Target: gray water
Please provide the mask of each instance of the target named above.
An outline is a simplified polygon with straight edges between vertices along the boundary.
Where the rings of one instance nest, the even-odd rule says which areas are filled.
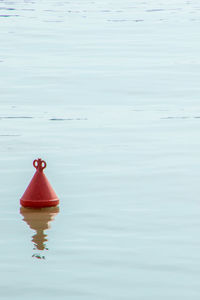
[[[92,1],[44,1],[0,1],[0,179],[1,207],[0,226],[1,230],[0,249],[0,299],[52,299],[115,300],[185,299],[200,300],[200,237],[199,160],[200,146],[199,131],[200,125],[199,86],[200,44],[199,39],[200,1],[132,1],[128,0]],[[60,199],[60,208],[36,211],[20,208],[19,200],[35,172],[31,161],[40,156],[48,162],[45,173]]]

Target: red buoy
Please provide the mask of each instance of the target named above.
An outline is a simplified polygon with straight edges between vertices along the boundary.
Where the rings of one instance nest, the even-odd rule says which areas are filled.
[[[46,162],[39,158],[38,159],[33,161],[33,165],[36,169],[36,171],[31,181],[23,195],[21,199],[20,200],[20,204],[25,207],[37,208],[50,207],[56,206],[59,204],[59,200],[56,194],[50,184],[47,178],[43,172],[43,169],[46,168]]]

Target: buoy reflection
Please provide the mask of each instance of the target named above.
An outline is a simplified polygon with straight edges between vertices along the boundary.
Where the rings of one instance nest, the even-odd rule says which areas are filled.
[[[20,212],[23,217],[23,221],[25,221],[31,229],[35,230],[36,232],[32,237],[32,241],[34,245],[34,250],[39,250],[43,251],[44,250],[48,250],[46,243],[48,241],[47,237],[49,236],[43,232],[46,230],[50,228],[50,222],[54,220],[55,216],[59,213],[59,207],[55,207],[36,209],[21,207]],[[33,254],[33,256],[40,259],[44,259],[46,257],[39,255],[41,254]]]

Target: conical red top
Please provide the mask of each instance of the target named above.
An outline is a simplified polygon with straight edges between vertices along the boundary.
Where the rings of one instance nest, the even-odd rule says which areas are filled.
[[[20,204],[25,207],[39,208],[46,207],[56,206],[59,204],[59,200],[56,194],[50,184],[47,178],[43,172],[43,169],[46,168],[46,162],[42,160],[40,158],[38,159],[33,161],[33,165],[36,169],[36,171],[31,181],[23,195],[21,199],[20,200]]]

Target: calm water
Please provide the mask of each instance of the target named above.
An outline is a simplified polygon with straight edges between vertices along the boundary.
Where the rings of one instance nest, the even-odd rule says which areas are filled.
[[[200,300],[200,209],[199,162],[200,144],[199,133],[200,125],[199,86],[200,52],[199,32],[200,24],[200,1],[132,1],[128,0],[92,1],[0,1],[0,159],[1,227],[0,274],[0,299],[35,299],[126,300],[185,299]],[[34,173],[31,161],[40,156],[48,162],[45,173],[60,198],[60,208],[45,209],[37,211],[20,208],[19,200]]]

